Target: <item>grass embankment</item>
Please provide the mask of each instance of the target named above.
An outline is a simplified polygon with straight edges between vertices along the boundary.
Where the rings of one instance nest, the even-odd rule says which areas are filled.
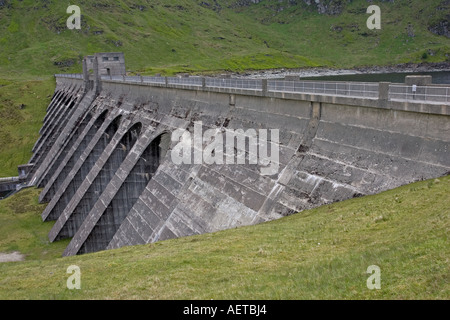
[[[47,236],[53,222],[43,224],[40,214],[45,209],[45,205],[39,204],[38,199],[39,190],[32,188],[21,190],[18,194],[17,194],[0,202],[0,252],[4,253],[19,252],[25,255],[27,260],[34,261],[53,259],[60,256],[68,242],[64,241],[50,244]]]
[[[28,189],[0,203],[0,232],[3,236],[8,229],[8,237],[2,237],[0,251],[19,251],[27,256],[26,261],[0,264],[0,299],[450,299],[449,268],[450,248],[448,244],[450,205],[450,175],[442,178],[412,184],[376,195],[353,199],[307,211],[268,223],[196,236],[66,258],[57,258],[66,243],[48,244],[45,239],[51,224],[38,222],[42,207],[36,204],[37,190]],[[65,270],[71,265],[78,265],[81,270],[81,290],[68,290],[66,286],[68,275]],[[369,275],[365,272],[372,264],[381,268],[381,290],[369,290],[366,285]]]
[[[39,79],[7,79],[0,79],[0,177],[9,177],[18,175],[17,165],[29,163],[28,162],[32,154],[32,148],[39,136],[39,130],[42,126],[42,121],[44,117],[55,87],[54,78],[49,76]]]

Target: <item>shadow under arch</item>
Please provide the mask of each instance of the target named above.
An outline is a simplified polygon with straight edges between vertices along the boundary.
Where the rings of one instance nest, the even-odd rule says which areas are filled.
[[[72,237],[77,231],[95,204],[102,194],[104,190],[111,180],[120,166],[127,156],[140,136],[142,128],[142,123],[138,122],[131,127],[122,137],[120,141],[116,146],[114,150],[110,155],[108,159],[77,205],[61,229],[56,239],[58,240],[63,238]]]
[[[34,154],[31,161],[35,163],[35,167],[38,167],[44,159],[43,155],[45,155],[51,147],[69,120],[76,108],[74,108],[78,100],[75,96],[73,99],[71,98],[65,107],[61,108],[58,113],[54,120],[50,122],[46,129],[42,132],[41,141],[37,146]]]
[[[93,116],[90,111],[84,118],[74,131],[69,142],[65,146],[63,150],[57,158],[53,163],[41,181],[39,182],[38,187],[45,187],[48,182],[54,173],[57,172],[59,167],[61,163],[70,152],[71,149],[82,134],[90,122]],[[64,166],[64,172],[69,173],[76,162],[82,154],[89,143],[102,125],[106,119],[109,110],[105,110],[98,116],[74,151]],[[47,195],[46,199],[48,202],[49,198]]]
[[[87,175],[100,157],[106,147],[111,141],[118,129],[121,121],[122,116],[119,115],[110,123],[105,131],[104,131],[94,147],[90,152],[89,155],[78,170],[72,179],[64,192],[57,201],[57,202],[45,218],[45,221],[58,219],[60,215],[72,198]],[[65,181],[67,177],[64,175],[60,175],[57,180],[53,190],[52,193],[55,194]],[[97,124],[100,128],[103,122],[103,121],[99,119]],[[75,155],[73,158],[74,164],[79,160]],[[88,144],[90,140],[87,136],[86,143]],[[43,212],[46,213],[47,209]]]
[[[47,110],[46,114],[43,119],[43,125],[40,130],[41,133],[44,129],[46,124],[48,124],[49,120],[53,118],[59,109],[59,108],[64,106],[65,104],[64,100],[71,94],[66,92],[62,90],[56,94],[56,95],[51,102],[47,108]]]
[[[143,152],[114,197],[103,213],[101,217],[80,249],[78,254],[93,252],[101,250],[105,250],[126,217],[144,191],[145,188],[154,175],[169,150],[171,142],[171,134],[168,132],[163,132],[151,141]]]

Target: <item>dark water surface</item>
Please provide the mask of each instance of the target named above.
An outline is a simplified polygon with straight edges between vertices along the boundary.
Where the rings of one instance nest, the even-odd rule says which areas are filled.
[[[404,83],[406,75],[431,75],[433,78],[433,84],[450,84],[450,71],[439,71],[437,72],[430,72],[408,73],[395,73],[365,74],[343,75],[326,76],[312,77],[302,77],[301,80],[310,80],[333,81],[347,81],[370,82],[385,82],[400,83]]]

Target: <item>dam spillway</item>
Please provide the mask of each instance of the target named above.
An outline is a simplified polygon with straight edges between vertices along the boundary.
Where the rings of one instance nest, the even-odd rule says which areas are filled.
[[[438,177],[450,173],[450,87],[431,85],[425,78],[409,79],[406,84],[267,80],[196,77],[146,77],[125,75],[123,56],[117,53],[101,53],[85,58],[83,74],[56,75],[56,88],[28,165],[27,180],[29,185],[42,188],[39,200],[48,204],[42,215],[44,221],[56,221],[49,235],[51,241],[72,238],[63,255],[74,255],[204,233],[260,223],[333,202],[377,193],[419,180]],[[239,153],[224,151],[224,157],[234,158],[233,163],[176,163],[173,159],[173,152],[180,142],[173,134],[181,130],[192,135],[199,123],[203,131],[212,130],[225,135],[230,132],[257,132],[277,130],[278,136],[268,135],[267,150],[277,150],[275,172],[263,173],[268,164],[250,160],[258,157],[260,150],[250,148],[250,137],[245,137],[244,163],[238,161]],[[197,148],[204,151],[208,141],[201,141]],[[195,141],[191,141],[195,152]]]

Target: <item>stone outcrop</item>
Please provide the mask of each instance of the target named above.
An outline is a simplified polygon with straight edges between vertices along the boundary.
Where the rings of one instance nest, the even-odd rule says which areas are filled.
[[[446,18],[430,26],[429,26],[428,30],[433,33],[440,36],[444,36],[448,38],[450,38],[450,26],[449,21],[450,19],[450,15],[449,14]]]

